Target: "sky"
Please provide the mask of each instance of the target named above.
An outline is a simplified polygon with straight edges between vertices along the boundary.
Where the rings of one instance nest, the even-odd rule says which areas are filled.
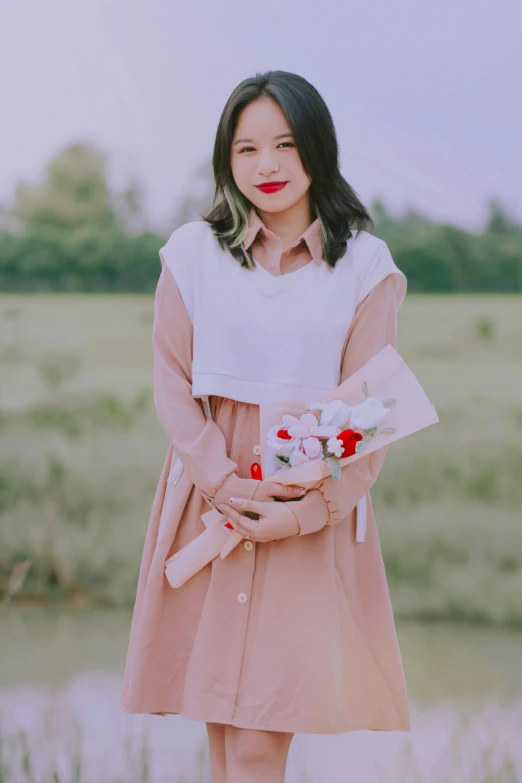
[[[438,0],[437,4],[418,0],[368,0],[364,2],[291,0],[256,3],[233,0],[183,2],[171,0],[0,0],[0,203],[9,202],[17,181],[38,181],[49,158],[71,142],[91,141],[107,154],[110,162],[109,175],[115,187],[122,187],[133,176],[144,185],[146,211],[155,227],[167,231],[181,199],[193,191],[196,170],[210,159],[219,116],[230,93],[245,77],[274,68],[300,73],[318,89],[333,115],[340,147],[342,173],[366,205],[378,196],[397,217],[407,208],[478,232],[487,217],[487,201],[495,196],[513,216],[522,220],[522,105],[520,97],[522,4],[515,0]]]

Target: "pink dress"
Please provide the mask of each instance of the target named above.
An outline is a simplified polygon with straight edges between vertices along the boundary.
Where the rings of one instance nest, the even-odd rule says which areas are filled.
[[[154,390],[158,417],[171,443],[159,480],[152,507],[140,569],[124,677],[122,709],[128,713],[175,714],[202,721],[231,724],[243,728],[303,733],[336,734],[360,729],[410,731],[408,696],[373,508],[368,504],[366,540],[355,542],[355,506],[376,481],[388,448],[383,448],[344,468],[342,480],[327,479],[292,505],[300,524],[300,534],[272,542],[242,542],[224,559],[217,558],[178,589],[171,588],[164,575],[165,560],[206,529],[200,515],[232,496],[253,497],[259,482],[249,477],[259,439],[259,406],[210,395],[211,420],[205,417],[200,401],[191,397],[192,326],[173,275],[164,263],[155,298],[154,349]],[[345,340],[341,364],[341,383],[388,343],[397,348],[397,312],[401,300],[394,275],[387,276],[359,304]],[[252,214],[249,241],[254,243],[256,260],[271,269],[281,255],[282,245]],[[294,245],[283,252],[300,266],[310,258],[318,244],[317,220]],[[178,456],[182,457],[184,471],[168,482],[169,473]]]

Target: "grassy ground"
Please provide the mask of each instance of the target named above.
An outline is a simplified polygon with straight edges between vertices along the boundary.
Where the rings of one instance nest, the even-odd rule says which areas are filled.
[[[167,449],[167,440],[157,421],[152,400],[151,296],[101,295],[0,295],[0,588],[5,592],[14,565],[29,559],[31,567],[19,597],[46,600],[50,597],[83,597],[123,606],[134,601],[138,566],[154,490]],[[522,298],[497,295],[430,296],[408,295],[400,316],[399,351],[418,377],[438,411],[440,423],[392,446],[372,494],[396,616],[469,620],[522,627],[522,533],[519,516],[522,502],[522,393]]]

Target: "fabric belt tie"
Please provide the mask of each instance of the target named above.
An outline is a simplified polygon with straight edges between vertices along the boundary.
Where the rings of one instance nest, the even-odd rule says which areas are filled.
[[[356,511],[356,542],[364,542],[365,538],[367,517],[367,501],[368,493],[366,493],[357,504]]]

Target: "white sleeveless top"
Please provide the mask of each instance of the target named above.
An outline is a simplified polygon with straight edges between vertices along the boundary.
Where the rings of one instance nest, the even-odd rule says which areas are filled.
[[[179,227],[160,251],[161,258],[173,274],[193,326],[192,397],[220,396],[253,404],[299,399],[311,403],[339,385],[342,350],[356,307],[379,282],[390,274],[395,274],[400,306],[406,293],[406,278],[395,264],[386,243],[368,232],[354,232],[348,241],[346,253],[331,271],[323,260],[319,265],[313,260],[296,271],[274,277],[258,263],[254,270],[244,269],[228,250],[222,250],[209,224],[204,221],[193,221]]]

